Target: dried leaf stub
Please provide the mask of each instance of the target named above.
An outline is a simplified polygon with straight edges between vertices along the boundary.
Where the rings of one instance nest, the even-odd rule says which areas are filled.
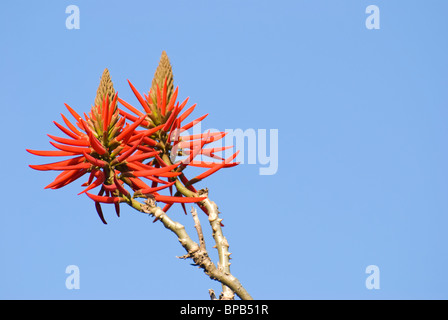
[[[174,79],[171,65],[168,57],[165,51],[163,51],[160,60],[159,64],[155,72],[154,77],[152,81],[151,88],[151,97],[153,101],[158,101],[156,96],[157,92],[157,85],[160,91],[164,86],[165,78],[167,82],[167,101],[170,100],[174,90]]]
[[[100,82],[97,92],[95,100],[95,104],[96,106],[100,106],[102,104],[104,96],[108,94],[109,101],[112,101],[115,94],[115,92],[108,69],[106,68],[103,73]]]

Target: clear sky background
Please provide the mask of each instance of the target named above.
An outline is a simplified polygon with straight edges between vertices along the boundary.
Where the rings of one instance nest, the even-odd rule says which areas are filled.
[[[230,1],[96,1],[3,1],[0,13],[0,84],[2,121],[0,239],[0,299],[208,299],[209,287],[220,293],[220,286],[187,261],[175,258],[185,253],[174,235],[147,216],[122,205],[122,216],[117,218],[112,207],[104,207],[107,225],[102,225],[91,200],[78,194],[82,180],[60,190],[43,190],[57,173],[33,171],[27,165],[47,162],[24,149],[51,149],[46,134],[59,134],[52,122],[61,120],[60,113],[66,113],[65,102],[80,112],[90,111],[102,71],[108,67],[116,90],[124,100],[137,103],[127,83],[128,78],[141,92],[148,90],[162,50],[168,51],[181,97],[198,104],[192,117],[210,113],[201,128],[234,129],[279,129],[279,165],[276,175],[259,175],[260,164],[245,164],[216,174],[199,185],[210,189],[210,196],[219,206],[233,258],[231,270],[255,299],[448,299],[448,232],[448,6],[448,1],[386,1],[382,0],[322,1]],[[80,8],[80,30],[67,30],[65,7],[73,4]],[[68,290],[65,285],[67,265],[77,265],[80,270],[80,290]],[[365,285],[367,265],[377,265],[380,270],[380,290],[368,290]],[[373,4],[380,8],[380,30],[366,29],[366,6]],[[193,237],[192,218],[184,215],[179,205],[168,211],[172,218],[185,224]],[[206,244],[216,259],[209,231]],[[208,224],[204,214],[200,214],[205,230]]]

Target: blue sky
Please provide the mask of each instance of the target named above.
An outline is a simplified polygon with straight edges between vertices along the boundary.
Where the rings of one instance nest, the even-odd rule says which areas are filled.
[[[448,221],[448,42],[447,1],[419,1],[174,1],[168,5],[160,1],[11,1],[3,3],[0,13],[0,90],[2,98],[2,206],[0,217],[0,299],[208,299],[208,288],[219,291],[220,286],[187,261],[176,259],[185,253],[174,235],[147,216],[123,206],[120,219],[109,206],[104,209],[108,225],[102,225],[89,198],[77,195],[81,182],[56,191],[43,189],[57,174],[32,170],[27,165],[43,163],[47,160],[28,154],[25,149],[51,149],[46,135],[59,133],[51,121],[58,120],[66,102],[80,112],[90,111],[103,68],[108,68],[117,91],[123,99],[137,103],[127,83],[128,78],[141,91],[148,90],[162,50],[170,57],[180,98],[198,104],[194,116],[211,113],[201,126],[220,129],[278,129],[278,172],[274,175],[259,175],[260,164],[245,164],[216,174],[199,185],[210,189],[210,197],[219,205],[233,258],[231,270],[255,299],[447,299],[448,293],[447,267]],[[80,30],[67,30],[65,7],[73,4],[80,8]],[[380,8],[380,30],[367,30],[365,7],[373,4]],[[67,265],[78,265],[80,272],[80,290],[68,290],[65,285]],[[365,283],[368,265],[377,265],[380,271],[380,289],[367,290]],[[170,216],[187,226],[193,237],[192,218],[184,215],[180,206],[169,211]],[[206,232],[207,246],[216,260],[210,232]],[[205,215],[200,215],[205,229]]]

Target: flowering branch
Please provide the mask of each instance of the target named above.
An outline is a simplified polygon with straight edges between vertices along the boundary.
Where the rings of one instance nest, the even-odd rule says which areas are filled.
[[[229,245],[223,233],[217,205],[208,198],[208,189],[198,191],[194,185],[220,170],[238,165],[235,161],[238,151],[226,159],[222,158],[219,153],[232,147],[209,148],[207,145],[223,138],[227,134],[223,132],[189,135],[181,135],[205,119],[206,114],[186,124],[182,124],[195,108],[196,103],[184,111],[188,98],[181,103],[177,101],[178,87],[174,90],[172,68],[164,51],[149,92],[142,95],[128,80],[131,89],[143,109],[139,110],[119,97],[114,88],[107,68],[103,73],[95,100],[90,112],[81,116],[66,103],[66,108],[76,121],[73,123],[61,114],[65,126],[54,122],[57,127],[64,133],[66,137],[48,136],[56,142],[50,142],[57,150],[26,150],[34,155],[46,157],[70,157],[69,159],[40,165],[30,165],[34,170],[47,171],[62,171],[46,188],[59,189],[88,174],[88,180],[81,185],[86,188],[78,194],[85,194],[94,201],[97,213],[103,223],[107,224],[100,204],[113,204],[118,218],[120,214],[120,203],[126,203],[138,211],[150,214],[162,222],[164,226],[176,234],[180,242],[187,252],[183,258],[192,258],[196,264],[202,268],[209,277],[222,282],[222,292],[219,299],[228,300],[234,299],[235,292],[241,299],[253,299],[230,272],[230,258]],[[196,211],[191,211],[199,239],[199,245],[189,237],[183,225],[170,219],[166,213],[176,203],[181,205],[186,215],[185,203],[196,203],[207,216],[212,229],[219,260],[217,267],[211,260],[207,252],[201,226]],[[190,166],[207,169],[191,179],[186,177],[185,170]],[[213,161],[197,160],[197,156],[206,157]],[[185,156],[182,160],[176,162],[176,156]],[[96,188],[100,188],[97,194],[90,193]],[[163,208],[157,206],[156,202],[165,204]],[[143,204],[135,199],[144,198]],[[119,103],[129,111],[119,108]],[[169,195],[160,193],[169,190]],[[212,299],[215,293],[210,292]]]

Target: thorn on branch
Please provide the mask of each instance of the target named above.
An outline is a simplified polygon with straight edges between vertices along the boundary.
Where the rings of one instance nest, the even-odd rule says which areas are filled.
[[[212,300],[219,300],[216,296],[214,290],[210,289],[209,288],[209,293],[211,301]]]
[[[185,259],[191,258],[191,255],[188,253],[182,256],[176,256],[177,258],[187,260]]]

